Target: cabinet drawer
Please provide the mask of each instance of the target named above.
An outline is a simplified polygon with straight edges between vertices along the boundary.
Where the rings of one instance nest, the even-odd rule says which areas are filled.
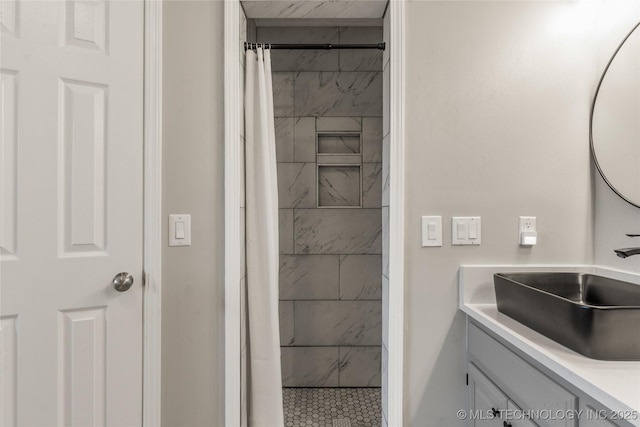
[[[503,426],[510,427],[537,427],[536,424],[520,415],[523,414],[523,410],[512,401],[510,399],[508,402],[508,414],[511,414],[513,416],[513,420],[509,420],[506,424],[503,424]]]
[[[469,414],[469,425],[473,427],[501,427],[503,424],[502,417],[506,412],[508,408],[508,399],[506,395],[477,368],[473,363],[469,363],[469,400],[471,412]]]
[[[580,398],[580,408],[581,412],[580,427],[631,427],[633,426],[629,421],[636,419],[635,412],[627,413],[623,411],[613,411],[609,410],[597,402],[588,397]]]
[[[608,411],[601,412],[589,405],[585,405],[580,409],[583,409],[583,415],[580,421],[580,427],[620,427],[609,420],[604,418],[601,414],[606,414]]]
[[[511,398],[525,411],[529,410],[539,415],[534,417],[534,421],[540,426],[559,427],[576,427],[576,421],[571,417],[577,409],[577,397],[551,379],[507,348],[474,324],[470,322],[468,333],[468,349],[471,359]]]

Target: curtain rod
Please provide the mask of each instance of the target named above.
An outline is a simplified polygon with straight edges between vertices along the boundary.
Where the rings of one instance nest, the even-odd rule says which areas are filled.
[[[372,49],[385,50],[385,43],[367,44],[281,44],[259,43],[249,43],[245,42],[244,47],[245,51],[249,49],[255,49],[258,47],[262,47],[273,50],[277,49],[298,50],[306,49],[313,50],[352,49]]]

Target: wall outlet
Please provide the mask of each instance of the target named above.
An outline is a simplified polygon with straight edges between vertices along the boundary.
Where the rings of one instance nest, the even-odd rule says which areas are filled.
[[[537,231],[536,226],[536,217],[530,216],[520,216],[519,219],[519,230],[520,232],[527,231]]]
[[[519,216],[519,244],[522,246],[533,246],[537,244],[536,217],[526,216]]]

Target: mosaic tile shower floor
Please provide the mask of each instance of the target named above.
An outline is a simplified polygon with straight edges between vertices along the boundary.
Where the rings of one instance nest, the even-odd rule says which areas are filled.
[[[283,396],[285,427],[379,427],[381,423],[381,388],[283,388]]]

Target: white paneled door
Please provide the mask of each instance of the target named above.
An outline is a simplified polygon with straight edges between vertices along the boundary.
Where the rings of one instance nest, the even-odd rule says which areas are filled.
[[[0,280],[0,426],[141,426],[142,411],[142,236],[143,84],[143,1],[116,1],[98,0],[64,1],[0,0],[0,244],[1,249]],[[130,273],[134,283],[127,291],[117,291],[112,280],[120,272]]]

